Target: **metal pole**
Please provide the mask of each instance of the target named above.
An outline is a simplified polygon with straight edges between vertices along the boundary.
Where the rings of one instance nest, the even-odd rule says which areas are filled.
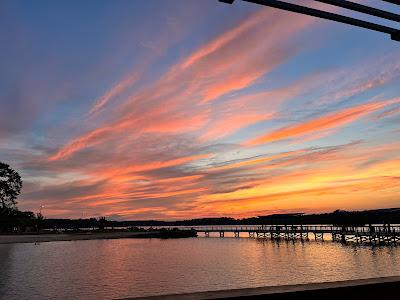
[[[398,5],[400,5],[400,0],[383,0],[383,1]]]
[[[277,0],[243,0],[245,1],[258,4],[272,7],[285,10],[299,13],[316,17],[326,19],[343,23],[364,28],[372,30],[389,34],[397,33],[398,30],[393,28],[353,18],[332,13],[312,8],[306,7]]]
[[[394,21],[399,22],[400,22],[400,15],[386,11],[375,8],[360,4],[349,1],[337,0],[316,0],[316,1],[329,4],[340,7],[363,13],[374,16]]]
[[[257,4],[276,8],[288,11],[294,12],[338,22],[359,27],[369,29],[374,31],[386,33],[391,35],[391,39],[396,41],[400,41],[400,30],[390,27],[369,22],[337,14],[303,6],[285,2],[277,0],[242,0],[244,1]],[[221,2],[232,4],[235,0],[218,0]],[[343,4],[345,1],[339,1]],[[360,6],[357,7],[360,9]]]

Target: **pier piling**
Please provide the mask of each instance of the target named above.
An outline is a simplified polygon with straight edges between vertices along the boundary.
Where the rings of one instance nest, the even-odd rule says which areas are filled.
[[[314,240],[319,241],[324,241],[326,234],[329,234],[334,242],[340,242],[344,244],[349,242],[359,244],[382,245],[398,245],[400,242],[400,226],[385,226],[381,225],[371,226],[356,226],[348,227],[344,226],[322,225],[303,225],[299,226],[265,225],[249,225],[245,226],[201,226],[191,227],[190,229],[204,234],[205,237],[209,237],[212,232],[219,233],[219,237],[224,238],[226,233],[233,233],[235,238],[239,238],[241,233],[247,233],[249,238],[268,239],[280,241],[281,239],[295,241],[295,240],[308,241],[310,233],[314,236]],[[186,229],[184,226],[180,228]]]

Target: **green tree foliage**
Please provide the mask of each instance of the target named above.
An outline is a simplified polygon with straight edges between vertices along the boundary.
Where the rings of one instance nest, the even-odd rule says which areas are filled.
[[[20,175],[8,165],[4,163],[0,162],[0,208],[4,210],[5,209],[14,209],[16,205],[16,201],[17,197],[20,193],[22,186],[22,181]]]

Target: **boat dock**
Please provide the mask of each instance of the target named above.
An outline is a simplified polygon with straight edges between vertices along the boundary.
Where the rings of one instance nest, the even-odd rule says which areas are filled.
[[[184,226],[178,227],[179,229],[194,230],[200,234],[204,234],[205,237],[210,237],[210,233],[218,233],[218,236],[222,238],[228,233],[233,234],[233,236],[238,238],[242,236],[247,236],[251,238],[278,240],[322,240],[329,239],[333,241],[344,243],[351,242],[362,244],[385,245],[395,245],[400,243],[400,226],[383,225],[365,226],[342,226],[320,225],[254,225],[234,226],[228,225],[226,226],[194,226],[190,227]]]

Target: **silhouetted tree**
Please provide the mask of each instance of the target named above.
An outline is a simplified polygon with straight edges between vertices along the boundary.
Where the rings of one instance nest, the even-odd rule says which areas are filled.
[[[36,230],[38,231],[43,227],[43,223],[44,217],[41,212],[40,212],[36,214]]]
[[[23,212],[16,209],[5,208],[1,210],[0,217],[0,232],[7,232],[15,230],[19,231],[24,232],[28,230],[30,231],[37,228],[37,220],[34,213],[29,211],[25,211]]]
[[[106,226],[108,222],[107,221],[105,217],[100,217],[98,221],[98,226],[100,230],[104,230],[104,229]]]
[[[17,197],[20,193],[22,185],[22,181],[20,175],[8,165],[4,163],[0,162],[0,209],[14,209],[16,204]]]

